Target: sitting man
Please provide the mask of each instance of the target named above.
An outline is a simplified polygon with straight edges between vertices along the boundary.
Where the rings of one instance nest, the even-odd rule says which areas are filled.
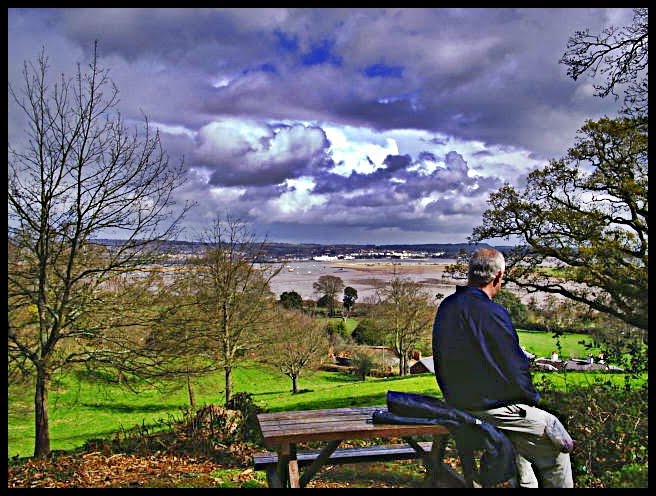
[[[469,262],[467,286],[458,286],[455,293],[444,299],[438,308],[433,327],[433,351],[436,379],[447,403],[495,426],[506,434],[515,447],[519,487],[574,487],[569,453],[573,448],[573,442],[557,417],[537,406],[540,396],[533,384],[529,369],[529,361],[522,350],[508,311],[492,299],[500,290],[505,268],[505,260],[502,253],[495,249],[483,247],[475,250]]]

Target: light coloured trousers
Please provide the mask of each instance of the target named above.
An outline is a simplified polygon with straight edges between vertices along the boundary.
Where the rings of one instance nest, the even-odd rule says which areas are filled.
[[[552,423],[554,418],[553,414],[539,408],[523,404],[514,404],[494,409],[478,411],[469,411],[472,415],[490,423],[504,432],[514,445],[516,452],[516,458],[520,487],[538,488],[539,484],[534,469],[540,475],[542,488],[574,488],[571,465],[569,453],[563,453],[559,449],[545,433],[546,426]]]

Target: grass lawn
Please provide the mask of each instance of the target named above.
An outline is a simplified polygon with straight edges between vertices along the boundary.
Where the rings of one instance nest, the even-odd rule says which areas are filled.
[[[72,373],[58,379],[51,390],[49,405],[51,448],[55,450],[68,450],[80,447],[89,439],[111,437],[119,430],[141,426],[152,431],[166,427],[165,423],[172,418],[180,418],[182,411],[189,404],[185,387],[161,391],[151,389],[135,394],[113,385],[76,378]],[[300,392],[292,395],[290,379],[274,370],[264,369],[255,363],[245,363],[234,371],[234,392],[250,392],[257,405],[268,411],[384,405],[387,390],[394,390],[441,396],[434,377],[431,373],[402,377],[380,378],[368,378],[363,383],[353,376],[337,372],[318,371],[301,377],[299,382]],[[32,456],[34,437],[33,390],[30,386],[9,385],[8,394],[8,458]],[[217,373],[195,380],[194,385],[198,405],[211,404],[223,404],[223,374]],[[535,373],[536,385],[545,377],[555,386],[564,390],[577,384],[592,385],[597,374],[570,372],[566,373]],[[603,374],[604,378],[620,384],[624,384],[624,374]]]
[[[518,328],[517,332],[519,337],[520,343],[524,349],[537,357],[550,357],[552,351],[557,349],[557,342],[552,333],[537,331],[522,330]],[[582,342],[591,343],[591,338],[585,334],[565,333],[558,338],[561,345],[561,350],[560,358],[564,360],[571,358],[585,358],[591,353],[595,356],[599,353],[599,348],[586,348]]]

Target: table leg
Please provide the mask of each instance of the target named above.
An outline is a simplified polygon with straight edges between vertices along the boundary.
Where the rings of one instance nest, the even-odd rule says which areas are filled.
[[[331,441],[324,447],[319,455],[309,467],[305,471],[303,475],[300,480],[301,487],[305,487],[314,475],[324,464],[330,457],[330,456],[336,449],[339,445],[341,441],[337,440],[338,441]]]
[[[300,488],[298,462],[296,452],[296,444],[292,443],[283,443],[278,450],[278,459],[277,474],[282,487]]]
[[[444,457],[448,440],[448,437],[444,435],[434,435],[433,438],[432,447],[429,456],[434,473],[441,469],[444,461]]]
[[[280,486],[278,487],[287,487],[289,480],[289,471],[290,451],[290,447],[289,443],[282,443],[278,449],[277,479],[278,479]]]
[[[465,479],[455,472],[444,460],[444,458],[449,437],[446,435],[434,435],[430,452],[420,451],[416,449],[422,457],[427,469],[427,473],[425,479],[425,483],[429,487],[465,487]]]
[[[266,472],[268,485],[271,488],[280,488],[284,487],[278,473],[277,466],[272,466],[267,468]]]
[[[432,461],[430,457],[428,452],[427,452],[411,437],[404,437],[403,439],[420,455],[422,459],[424,464],[430,469],[432,464]]]
[[[468,446],[457,446],[458,453],[462,466],[463,474],[465,481],[466,487],[472,488],[475,487],[476,465],[475,466],[474,454],[473,450]]]
[[[429,477],[432,487],[436,486],[444,468],[444,457],[448,440],[448,437],[444,435],[434,435],[431,450],[428,456],[431,462],[429,467],[430,471],[430,477]]]
[[[289,487],[292,488],[300,488],[299,472],[296,449],[296,444],[292,443],[290,445],[290,451],[288,465]]]

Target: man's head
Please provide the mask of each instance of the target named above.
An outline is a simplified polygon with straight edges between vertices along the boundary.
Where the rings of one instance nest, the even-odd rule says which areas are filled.
[[[484,289],[491,298],[496,295],[500,289],[502,277],[505,270],[505,260],[503,254],[494,248],[482,247],[477,249],[473,252],[469,262],[468,275],[468,285]]]

